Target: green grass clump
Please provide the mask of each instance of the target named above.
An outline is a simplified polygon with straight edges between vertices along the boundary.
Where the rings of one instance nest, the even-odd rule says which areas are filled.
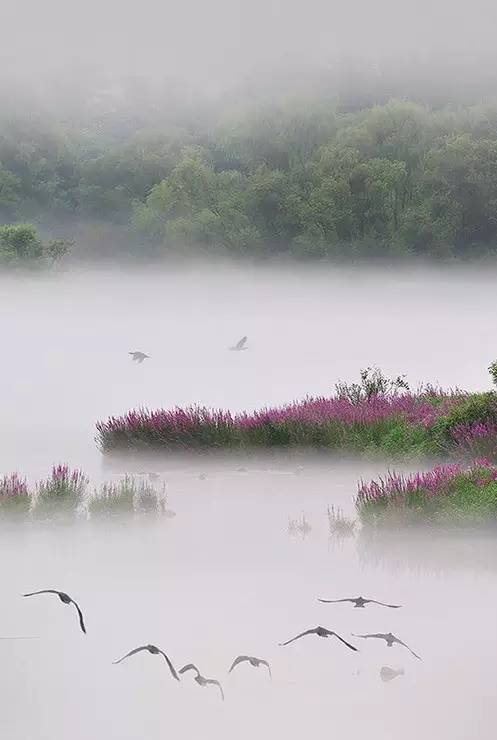
[[[112,516],[127,515],[135,513],[160,513],[167,510],[166,506],[167,498],[164,484],[160,492],[144,480],[138,481],[132,476],[127,475],[117,483],[106,483],[96,490],[88,503],[88,511],[91,516]]]

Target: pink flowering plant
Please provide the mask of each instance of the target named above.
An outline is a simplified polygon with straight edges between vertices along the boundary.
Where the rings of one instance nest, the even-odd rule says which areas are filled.
[[[363,523],[368,524],[390,523],[395,522],[406,523],[431,522],[493,520],[497,523],[497,467],[486,459],[478,459],[468,466],[458,464],[440,465],[429,471],[407,475],[391,472],[384,477],[368,482],[360,481],[356,498],[356,507]]]
[[[63,505],[68,508],[76,508],[83,503],[89,481],[85,474],[79,469],[71,470],[68,465],[63,464],[53,465],[51,475],[45,480],[36,484],[36,509],[39,510],[46,506]]]
[[[20,477],[17,473],[11,474],[0,477],[0,513],[16,513],[27,514],[31,506],[32,497],[28,489],[27,483],[25,478]]]

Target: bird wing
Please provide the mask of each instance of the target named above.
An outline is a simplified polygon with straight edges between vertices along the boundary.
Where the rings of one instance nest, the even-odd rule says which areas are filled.
[[[78,604],[71,598],[71,602],[76,608],[78,613],[80,626],[83,633],[86,634],[86,629],[84,621],[83,614]]]
[[[304,636],[312,634],[316,634],[317,632],[316,628],[312,629],[310,629],[301,633],[287,641],[283,643],[280,643],[280,646],[284,646],[289,644],[294,641]]]
[[[193,664],[188,664],[184,666],[178,671],[179,674],[183,674],[190,670],[193,670],[197,672],[197,675],[200,675],[199,669]]]
[[[407,648],[411,654],[415,657],[420,660],[422,660],[420,656],[415,653],[408,645],[401,640],[397,638],[395,638],[395,642]]]
[[[352,632],[353,636],[367,639],[368,638],[377,638],[386,639],[385,635],[380,633],[366,634],[357,634],[353,633]]]
[[[331,632],[331,635],[335,636],[337,638],[344,644],[352,650],[354,651],[358,651],[358,649],[354,646],[348,642],[335,632]]]
[[[215,685],[219,687],[221,693],[221,697],[224,702],[224,693],[221,685],[218,680],[212,679],[205,679],[204,683],[207,685],[208,684]]]
[[[169,658],[163,650],[158,651],[162,654],[166,661],[172,675],[175,679],[179,681],[180,680],[178,675],[172,663]]]
[[[332,600],[327,600],[318,598],[318,602],[319,601],[323,603],[334,603],[351,602],[353,603],[357,600],[353,598],[347,598]]]
[[[148,646],[142,646],[132,650],[118,660],[113,662],[113,664],[117,664],[121,662],[127,658],[138,653],[139,652],[143,651],[148,650]]]
[[[29,593],[23,594],[24,597],[28,597],[30,596],[48,593],[59,595],[60,592],[56,590],[51,589],[47,589],[45,590],[41,590]]]
[[[369,603],[372,603],[384,606],[390,608],[401,608],[401,605],[395,605],[389,604],[375,600],[371,599],[370,599],[365,600]]]
[[[272,674],[270,665],[269,665],[268,661],[261,659],[259,661],[260,664],[265,665],[268,669],[270,678],[272,678]]]
[[[247,336],[243,336],[236,345],[236,349],[240,349],[246,344],[247,340]]]
[[[234,660],[229,670],[230,673],[236,666],[242,662],[247,661],[249,660],[249,656],[241,655]]]

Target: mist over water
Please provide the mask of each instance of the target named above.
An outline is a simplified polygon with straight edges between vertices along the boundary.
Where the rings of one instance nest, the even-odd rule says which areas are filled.
[[[2,527],[3,565],[1,635],[34,635],[40,640],[1,642],[2,736],[8,740],[159,739],[167,733],[179,738],[296,738],[327,733],[347,738],[493,738],[496,571],[481,562],[489,542],[474,536],[458,543],[440,536],[438,554],[433,535],[420,536],[393,550],[352,538],[338,543],[329,537],[326,507],[335,504],[351,515],[357,480],[386,472],[387,462],[284,455],[268,458],[198,457],[143,461],[143,469],[160,473],[176,518],[115,524],[90,523]],[[93,439],[95,420],[133,408],[198,404],[240,410],[282,403],[311,394],[330,394],[337,380],[355,381],[360,368],[376,363],[388,374],[406,373],[413,388],[424,380],[473,390],[490,386],[486,369],[493,357],[497,297],[493,272],[445,267],[443,271],[350,270],[283,267],[233,268],[217,264],[159,271],[62,273],[51,277],[19,276],[0,279],[0,330],[4,353],[1,390],[1,473],[17,470],[33,480],[45,475],[54,461],[82,467],[95,483],[124,470],[105,470]],[[227,700],[222,704],[215,689],[198,687],[187,675],[179,685],[171,679],[162,660],[144,653],[116,666],[111,663],[135,646],[151,642],[167,651],[177,668],[190,661],[223,684]],[[22,592],[50,587],[64,589],[81,603],[89,629],[86,639],[79,631],[74,611],[50,596],[22,600]],[[318,623],[336,631],[361,649],[354,654],[336,641],[309,637],[283,648],[277,644]],[[361,595],[405,606],[398,610],[320,604],[317,600]],[[423,657],[419,662],[401,647],[349,637],[354,632],[387,632],[391,630]],[[269,659],[274,675],[244,665],[228,676],[230,663],[239,652]],[[403,667],[406,675],[386,685],[378,679],[381,666]],[[288,523],[303,516],[311,527],[305,536],[289,533]],[[249,350],[236,354],[226,349],[247,333]],[[136,366],[127,353],[135,349],[152,357]]]

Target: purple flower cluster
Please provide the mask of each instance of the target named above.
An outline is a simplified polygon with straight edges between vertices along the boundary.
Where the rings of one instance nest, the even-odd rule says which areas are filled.
[[[120,417],[112,417],[106,421],[96,423],[101,438],[118,434],[129,436],[146,432],[151,435],[187,436],[196,430],[204,428],[218,429],[222,428],[241,431],[289,423],[298,423],[306,425],[321,425],[330,423],[372,425],[396,417],[403,418],[410,423],[431,427],[439,417],[447,413],[456,401],[454,397],[449,396],[435,403],[426,396],[406,394],[395,396],[378,396],[356,403],[344,398],[310,398],[278,408],[268,408],[251,413],[232,414],[228,411],[207,409],[202,407],[176,408],[171,410],[161,409],[154,411],[146,409],[133,410]]]
[[[9,475],[4,475],[0,480],[0,502],[18,497],[29,497],[29,492],[27,486],[26,478],[22,478],[16,473]]]
[[[454,426],[451,430],[451,436],[457,443],[462,445],[471,446],[475,441],[485,439],[495,439],[497,435],[497,425],[492,422],[477,422],[469,424],[461,424]]]
[[[80,469],[71,470],[66,464],[59,464],[52,467],[51,477],[37,484],[38,495],[42,498],[49,498],[53,496],[68,496],[72,495],[80,497],[84,494],[88,483],[88,479]]]
[[[464,476],[470,479],[475,483],[482,486],[497,480],[497,467],[485,459],[480,459],[473,462],[469,468],[459,464],[440,465],[426,472],[404,475],[393,472],[388,473],[386,477],[367,483],[363,481],[359,482],[356,504],[360,508],[363,504],[398,501],[410,494],[419,492],[429,497],[436,496],[447,493],[448,486],[459,476]]]

